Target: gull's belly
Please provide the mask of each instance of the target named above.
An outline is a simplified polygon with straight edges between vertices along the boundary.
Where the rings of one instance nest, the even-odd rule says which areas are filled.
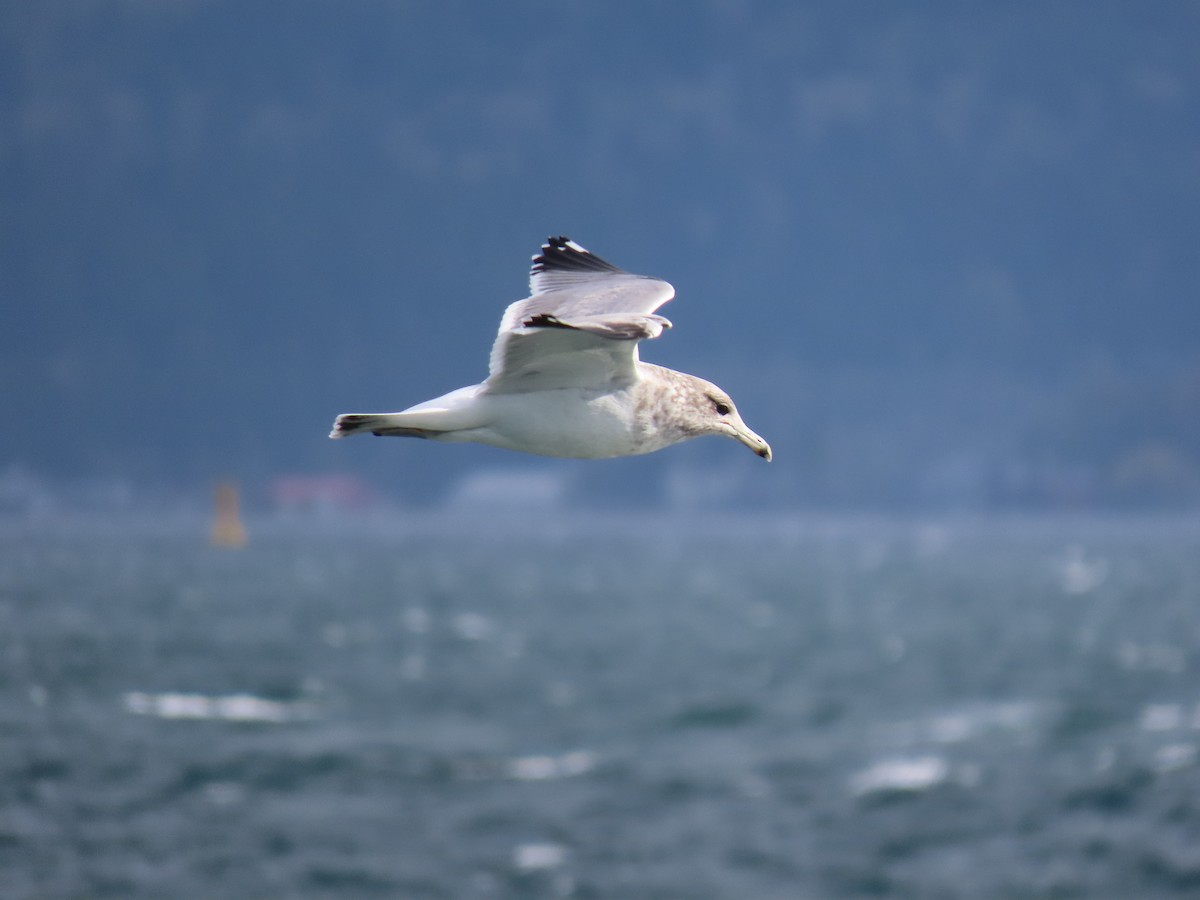
[[[509,449],[549,456],[581,458],[601,458],[646,453],[664,446],[646,433],[645,423],[639,422],[628,392],[585,392],[577,390],[559,390],[517,394],[492,395],[487,397],[490,424],[475,431],[468,439]]]

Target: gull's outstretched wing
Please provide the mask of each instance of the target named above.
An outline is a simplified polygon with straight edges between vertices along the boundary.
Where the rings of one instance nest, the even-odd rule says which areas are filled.
[[[486,389],[496,394],[563,388],[603,387],[635,378],[638,341],[657,337],[671,322],[653,313],[674,296],[674,287],[662,280],[623,271],[565,237],[551,237],[534,258],[530,276],[531,296],[508,306],[492,351]]]

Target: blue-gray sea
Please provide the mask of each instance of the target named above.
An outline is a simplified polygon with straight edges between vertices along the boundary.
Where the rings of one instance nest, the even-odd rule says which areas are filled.
[[[801,898],[1167,898],[1200,896],[1200,519],[871,519],[703,515],[690,516],[382,518],[346,524],[252,522],[245,550],[211,548],[204,525],[170,522],[11,524],[0,530],[0,894],[8,900],[75,898],[552,898],[790,900]]]

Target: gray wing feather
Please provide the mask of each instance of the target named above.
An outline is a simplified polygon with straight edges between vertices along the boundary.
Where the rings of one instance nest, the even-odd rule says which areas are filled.
[[[542,246],[540,254],[534,257],[530,275],[530,297],[510,305],[499,328],[501,332],[518,327],[529,318],[544,314],[565,318],[622,313],[651,314],[674,296],[674,287],[661,279],[629,273],[596,256],[566,237],[552,237]]]
[[[530,328],[506,332],[498,339],[492,353],[491,374],[484,385],[489,393],[516,393],[541,390],[596,387],[635,379],[636,341],[613,341],[581,330],[552,328]]]
[[[674,287],[662,280],[625,272],[564,237],[549,239],[533,262],[530,278],[532,296],[507,307],[491,355],[487,389],[492,392],[514,392],[572,387],[604,386],[636,378],[637,341],[658,337],[671,322],[653,313],[674,296]]]
[[[615,274],[630,274],[594,254],[565,236],[549,237],[541,248],[540,253],[533,257],[529,281],[531,295],[552,291],[582,283],[589,283],[599,278],[610,277]]]

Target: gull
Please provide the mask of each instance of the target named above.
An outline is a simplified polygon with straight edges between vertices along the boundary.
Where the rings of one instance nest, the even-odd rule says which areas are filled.
[[[360,433],[421,438],[445,442],[472,442],[544,456],[597,459],[645,454],[706,434],[733,438],[769,462],[771,446],[744,423],[728,393],[696,376],[639,361],[638,342],[659,337],[672,323],[655,312],[676,294],[667,281],[623,271],[564,236],[550,237],[533,260],[529,279],[531,296],[508,305],[492,349],[488,378],[480,384],[464,387],[396,413],[346,413],[338,416],[329,437],[337,439]]]

